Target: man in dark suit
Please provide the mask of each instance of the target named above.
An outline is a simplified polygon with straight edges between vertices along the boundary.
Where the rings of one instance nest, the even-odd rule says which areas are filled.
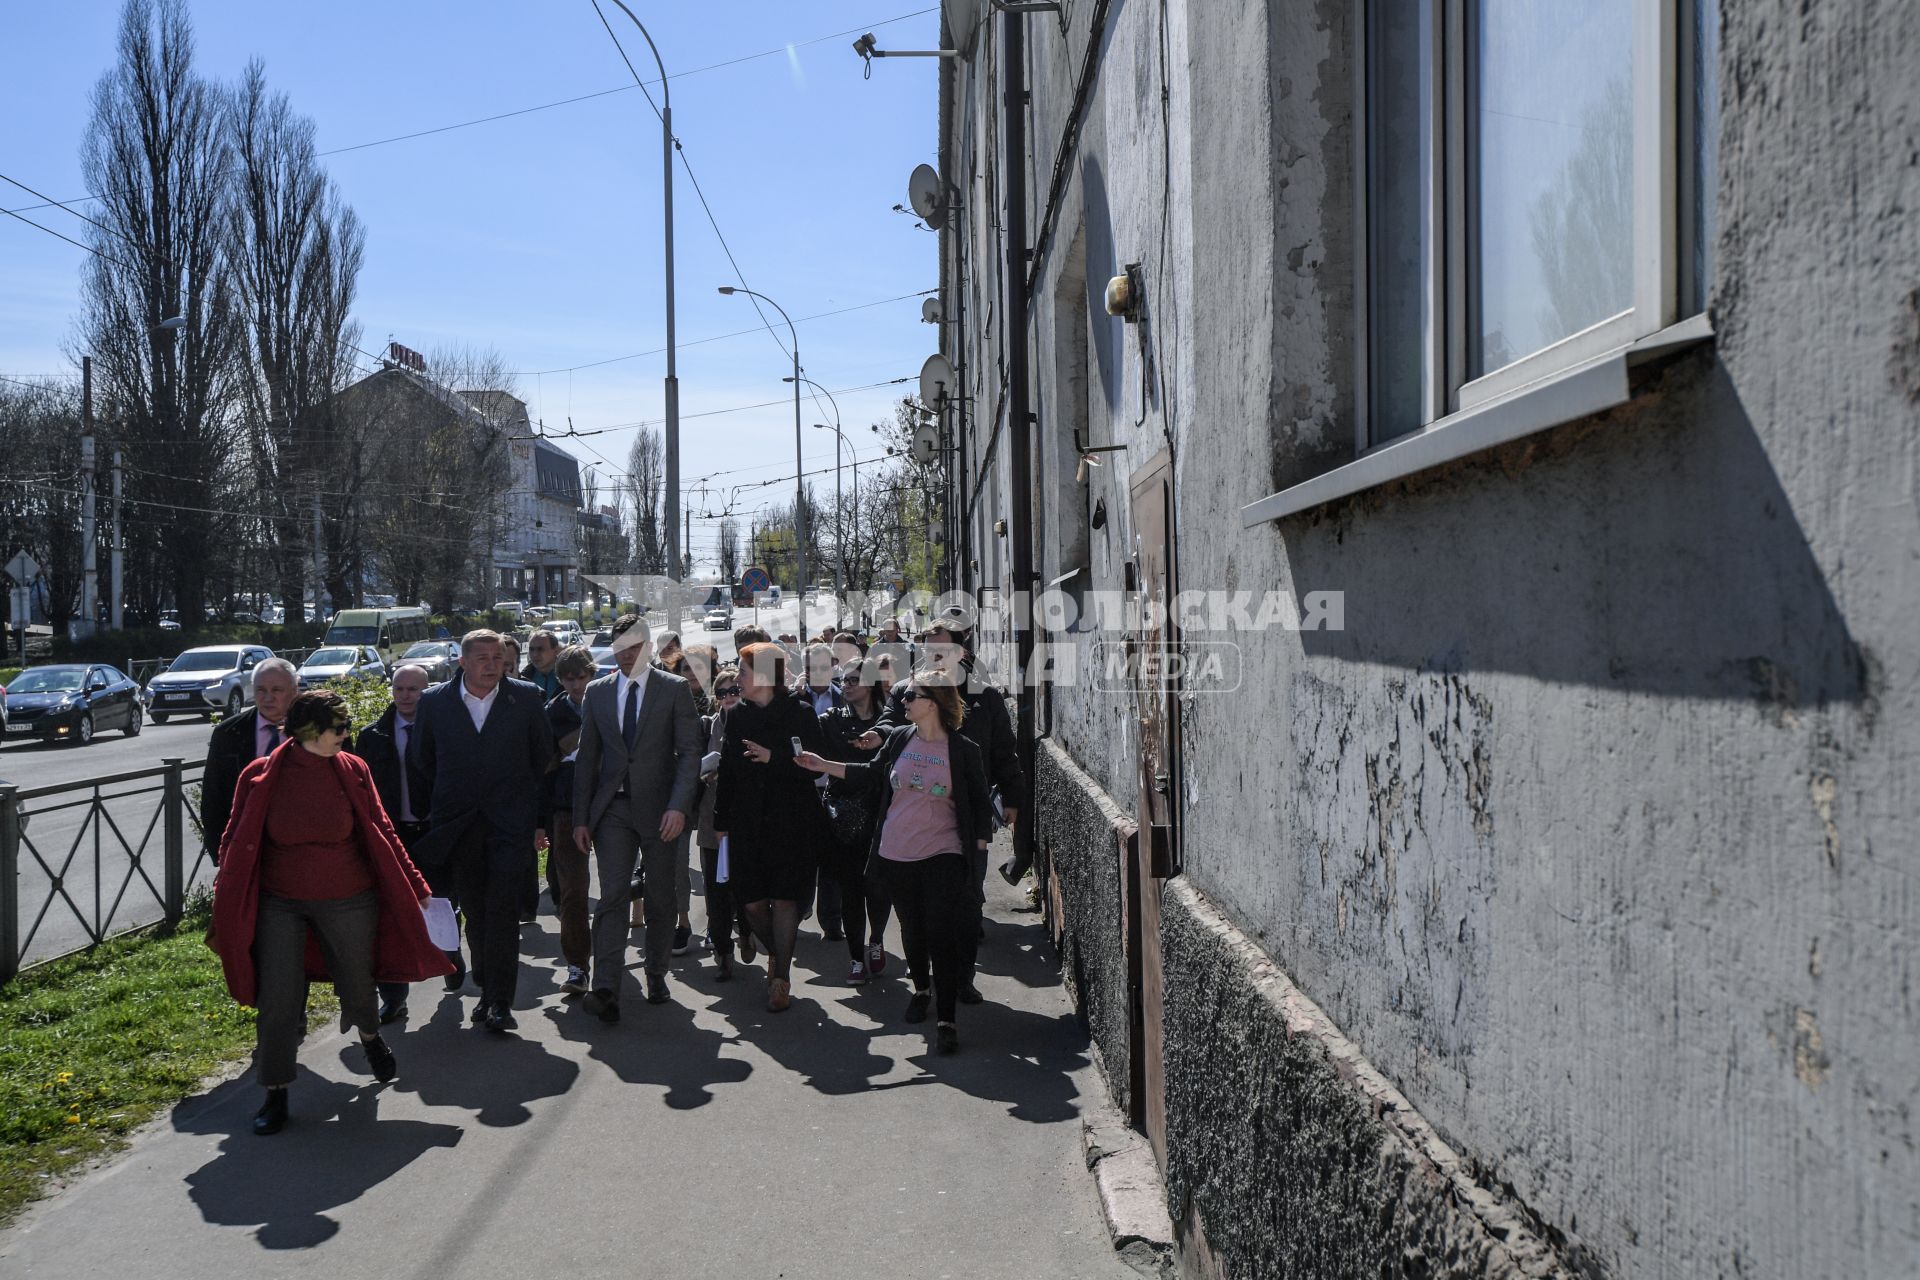
[[[427,692],[420,700],[408,754],[411,804],[429,826],[416,845],[421,860],[449,864],[465,916],[473,972],[482,994],[472,1017],[491,1031],[503,1032],[517,1025],[512,1013],[519,961],[520,893],[545,834],[537,829],[541,781],[555,760],[555,745],[538,689],[505,675],[506,652],[497,632],[478,630],[463,638],[461,677]]]
[[[446,860],[426,861],[429,849],[424,839],[429,828],[412,802],[412,789],[405,765],[421,699],[429,685],[424,667],[402,664],[390,676],[391,703],[380,718],[360,732],[356,753],[368,763],[380,800],[402,842],[435,896],[457,901],[452,870]],[[390,1024],[405,1017],[409,986],[404,983],[379,983],[379,1021]],[[465,983],[466,965],[458,948],[446,952],[456,971],[445,979],[445,989],[456,992]]]
[[[296,668],[286,660],[276,657],[260,662],[253,672],[253,705],[235,716],[220,720],[210,735],[202,782],[201,805],[203,846],[217,865],[221,840],[227,825],[240,772],[253,760],[271,753],[284,739],[284,721],[297,690]]]
[[[704,737],[687,681],[649,663],[650,637],[645,620],[628,614],[613,624],[616,670],[587,685],[576,765],[573,813],[576,845],[595,854],[601,894],[593,916],[594,970],[585,1007],[607,1022],[617,1021],[626,954],[632,874],[638,860],[642,873],[646,923],[647,1002],[665,1003],[677,898],[676,851],[695,802]]]

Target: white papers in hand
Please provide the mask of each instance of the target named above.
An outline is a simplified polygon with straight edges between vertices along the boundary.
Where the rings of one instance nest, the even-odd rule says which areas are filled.
[[[448,898],[430,897],[421,905],[431,943],[443,952],[457,950],[460,944],[459,931],[453,904]]]

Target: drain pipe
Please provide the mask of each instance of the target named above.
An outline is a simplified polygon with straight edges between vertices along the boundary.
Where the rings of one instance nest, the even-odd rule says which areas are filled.
[[[1032,542],[1031,411],[1030,405],[1028,248],[1026,167],[1028,94],[1025,82],[1024,17],[1016,10],[1002,12],[1004,85],[1002,113],[1005,135],[1003,182],[1006,195],[1005,226],[1007,250],[1006,324],[1011,502],[1010,537],[1015,602],[1016,698],[1016,742],[1023,773],[1030,792],[1035,782],[1035,701],[1029,675],[1034,652],[1033,605],[1036,592]],[[1022,872],[1032,864],[1032,796],[1020,805],[1014,829],[1014,867]]]

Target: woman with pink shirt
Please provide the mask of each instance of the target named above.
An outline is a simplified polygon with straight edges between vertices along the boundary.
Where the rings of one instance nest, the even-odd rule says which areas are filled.
[[[871,762],[833,762],[807,751],[794,758],[801,767],[870,788],[882,816],[874,836],[866,874],[888,890],[900,922],[903,948],[915,991],[904,1014],[907,1023],[923,1023],[930,1003],[937,1007],[936,1051],[949,1055],[958,1049],[955,1020],[966,942],[980,899],[979,881],[969,873],[968,851],[989,846],[992,817],[984,763],[977,747],[957,732],[966,712],[958,690],[948,681],[917,677],[901,695],[910,723],[889,731]]]

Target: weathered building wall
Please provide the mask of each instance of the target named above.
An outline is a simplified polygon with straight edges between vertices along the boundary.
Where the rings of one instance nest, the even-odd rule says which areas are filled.
[[[1273,524],[1243,530],[1239,507],[1350,457],[1354,428],[1354,40],[1348,5],[1116,4],[1063,218],[1034,296],[1036,489],[1057,507],[1036,557],[1043,583],[1066,571],[1075,498],[1108,517],[1084,548],[1091,585],[1113,589],[1132,540],[1126,476],[1172,440],[1182,588],[1344,592],[1344,630],[1242,634],[1245,680],[1236,692],[1183,700],[1182,857],[1166,918],[1170,1206],[1242,1273],[1333,1274],[1400,1261],[1411,1274],[1494,1274],[1512,1265],[1608,1275],[1903,1276],[1920,1273],[1920,1079],[1912,943],[1920,934],[1920,843],[1912,834],[1920,743],[1920,457],[1920,12],[1908,6],[1767,3],[1726,7],[1710,344],[1646,371],[1625,407]],[[1115,1041],[1126,957],[1100,938],[1121,908],[1103,793],[1132,809],[1133,701],[1082,684],[1051,692],[1051,740],[1075,768],[1041,757],[1040,834],[1061,866],[1075,977],[1115,1090],[1128,1087]],[[1057,30],[1029,25],[1035,77],[1031,195],[1042,201],[1086,33]],[[1345,1053],[1390,1082],[1445,1155],[1397,1168],[1395,1126],[1378,1127],[1378,1091],[1336,1065]],[[1097,443],[1126,443],[1076,496],[1048,433],[1080,420]],[[1150,317],[1125,327],[1099,309],[1104,280],[1129,261],[1144,264]],[[1244,941],[1326,1016],[1288,1019]],[[1004,509],[1004,436],[974,528],[983,547]],[[969,345],[984,408],[997,396],[997,347]],[[1501,1214],[1526,1222],[1542,1251],[1497,1252]],[[1457,1216],[1464,1185],[1489,1198],[1486,1212]]]

